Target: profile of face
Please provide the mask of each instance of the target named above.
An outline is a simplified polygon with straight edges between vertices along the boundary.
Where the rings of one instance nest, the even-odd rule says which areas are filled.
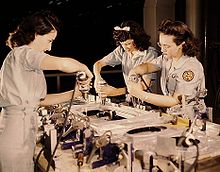
[[[173,41],[175,37],[172,35],[166,35],[162,33],[160,33],[159,36],[159,40],[158,45],[161,49],[162,54],[167,57],[170,58],[178,58],[182,56],[183,55],[182,48],[183,43],[179,45],[175,45],[177,44]]]
[[[52,31],[46,34],[42,35],[40,35],[36,34],[35,38],[33,42],[34,42],[35,48],[36,49],[39,51],[45,52],[46,51],[51,51],[52,44],[55,39],[57,35],[57,31],[56,30],[52,30]]]
[[[135,51],[137,51],[137,49],[134,43],[134,40],[132,39],[127,39],[126,41],[122,42],[120,42],[123,48],[126,52],[131,53]]]

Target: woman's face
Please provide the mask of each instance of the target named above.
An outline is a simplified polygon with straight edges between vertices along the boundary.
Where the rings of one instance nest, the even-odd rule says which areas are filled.
[[[120,42],[123,48],[126,52],[131,53],[134,51],[137,51],[137,49],[134,43],[134,40],[133,39],[129,39],[123,42]]]
[[[166,35],[162,33],[160,33],[159,36],[159,40],[158,45],[161,49],[162,54],[167,57],[170,58],[174,58],[178,59],[179,58],[183,55],[182,48],[183,43],[179,45],[175,45],[177,44],[173,41],[175,37],[171,35]]]
[[[37,49],[37,50],[45,52],[46,51],[50,51],[52,46],[52,44],[55,39],[57,35],[57,31],[56,30],[52,30],[50,33],[43,35],[37,35],[35,36],[35,40],[33,41],[34,43],[35,49]]]

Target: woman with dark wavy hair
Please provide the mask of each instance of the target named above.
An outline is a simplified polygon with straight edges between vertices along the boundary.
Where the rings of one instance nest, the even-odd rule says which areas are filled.
[[[192,32],[188,26],[182,22],[165,19],[161,23],[158,27],[159,36],[159,40],[158,45],[161,49],[162,55],[157,58],[158,59],[153,60],[151,65],[146,63],[136,67],[129,74],[129,76],[135,75],[143,73],[149,73],[156,70],[161,70],[161,88],[163,95],[149,93],[144,91],[144,88],[141,82],[137,83],[130,81],[128,85],[129,85],[129,93],[134,96],[139,98],[142,100],[154,105],[162,107],[172,107],[170,110],[176,109],[183,110],[185,115],[189,118],[194,118],[194,109],[197,104],[201,103],[199,111],[205,111],[206,107],[203,100],[199,99],[206,95],[205,82],[204,71],[202,65],[197,58],[199,54],[199,47],[200,43],[194,36]],[[151,67],[153,63],[155,66]]]
[[[0,172],[34,172],[33,159],[34,151],[36,143],[37,121],[37,110],[39,106],[47,106],[69,101],[72,97],[75,91],[71,90],[66,92],[54,94],[47,94],[47,89],[46,82],[43,70],[59,70],[66,73],[79,72],[85,72],[88,77],[88,81],[81,84],[89,84],[93,76],[92,72],[87,67],[87,66],[72,58],[68,57],[63,58],[47,54],[46,51],[50,51],[54,40],[57,36],[59,28],[58,18],[51,11],[40,11],[24,18],[15,31],[11,33],[8,39],[7,44],[11,49],[4,61],[0,73],[0,107],[2,107],[0,125]]]
[[[94,85],[96,92],[104,94],[108,96],[114,96],[123,95],[127,93],[127,87],[120,88],[116,88],[107,84],[107,85],[100,87],[98,83],[103,80],[103,79],[100,73],[103,67],[108,65],[113,67],[116,65],[122,65],[122,70],[126,86],[128,82],[128,75],[131,69],[138,65],[154,59],[158,56],[158,52],[155,48],[151,46],[150,36],[146,34],[144,30],[137,22],[133,21],[125,21],[120,24],[120,26],[115,26],[113,32],[113,38],[115,42],[117,47],[110,53],[101,59],[96,62],[93,67],[93,72],[95,76],[95,80]],[[146,75],[146,80],[150,87],[150,82],[152,78],[152,74]]]

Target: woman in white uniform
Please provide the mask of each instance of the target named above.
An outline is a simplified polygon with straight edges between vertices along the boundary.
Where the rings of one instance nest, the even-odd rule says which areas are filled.
[[[110,96],[115,96],[124,95],[128,92],[126,87],[116,88],[113,86],[107,84],[104,86],[99,86],[99,82],[103,80],[101,73],[102,68],[106,66],[111,66],[113,67],[117,65],[121,65],[124,79],[126,86],[128,81],[128,75],[131,69],[132,69],[140,64],[150,61],[154,59],[158,56],[158,52],[155,48],[151,46],[150,36],[146,34],[144,30],[139,24],[134,21],[123,21],[120,26],[115,26],[113,32],[113,38],[117,46],[113,51],[101,59],[95,62],[93,68],[93,72],[95,77],[94,86],[97,93],[101,92],[103,94]],[[146,76],[146,81],[150,88],[150,84],[153,78],[155,80],[155,75],[150,74]]]
[[[24,19],[13,33],[11,33],[7,41],[7,44],[11,49],[4,61],[0,73],[0,103],[2,108],[1,115],[1,122],[2,127],[0,131],[0,172],[34,172],[33,159],[36,137],[36,133],[37,125],[36,121],[37,113],[37,108],[40,106],[52,105],[70,100],[74,91],[72,90],[66,92],[55,94],[47,94],[47,88],[43,70],[59,70],[63,72],[69,73],[81,71],[85,72],[88,77],[88,81],[84,84],[89,84],[93,76],[87,66],[72,58],[52,56],[44,52],[51,50],[51,46],[57,35],[59,23],[57,17],[49,11],[40,11],[28,16]]]
[[[200,105],[199,107],[201,112],[206,110],[204,102],[201,98],[203,98],[206,94],[204,73],[202,65],[197,58],[199,54],[199,42],[194,36],[192,32],[187,25],[183,23],[178,21],[174,21],[165,19],[158,27],[159,35],[159,40],[158,44],[161,49],[162,55],[156,59],[151,62],[156,65],[152,68],[152,64],[143,64],[133,69],[129,74],[130,78],[133,78],[134,75],[153,72],[157,70],[161,70],[161,88],[163,95],[149,93],[144,91],[144,87],[141,82],[137,82],[137,83],[130,81],[128,85],[128,90],[130,94],[141,99],[142,100],[157,106],[164,107],[174,107],[179,105],[184,106],[186,103],[185,115],[189,118],[194,118],[194,110],[196,105]]]

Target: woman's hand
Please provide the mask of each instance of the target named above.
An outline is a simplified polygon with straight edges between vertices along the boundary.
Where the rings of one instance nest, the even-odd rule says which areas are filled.
[[[117,95],[117,93],[118,89],[114,87],[107,84],[106,85],[99,87],[99,92],[102,94],[109,96],[113,96]]]
[[[92,72],[87,68],[85,71],[82,72],[85,72],[87,78],[87,82],[91,83],[93,77],[94,77]]]
[[[108,83],[101,77],[95,77],[94,84],[95,91],[98,93],[100,92],[100,87]]]
[[[129,94],[137,98],[141,98],[143,94],[143,91],[146,90],[147,87],[146,86],[144,82],[143,81],[142,76],[137,74],[132,70],[131,70],[129,74],[129,78],[127,86],[127,91],[128,89]]]
[[[89,92],[89,91],[91,87],[91,80],[93,76],[89,74],[91,76],[87,76],[89,75],[85,72],[77,72],[76,76],[77,84],[80,92],[81,91],[83,93]]]
[[[95,82],[95,87],[94,85],[96,92],[100,95],[111,96],[112,92],[113,94],[115,89],[117,89],[113,87],[107,84],[107,83],[104,79],[100,78],[101,79],[96,79]]]

